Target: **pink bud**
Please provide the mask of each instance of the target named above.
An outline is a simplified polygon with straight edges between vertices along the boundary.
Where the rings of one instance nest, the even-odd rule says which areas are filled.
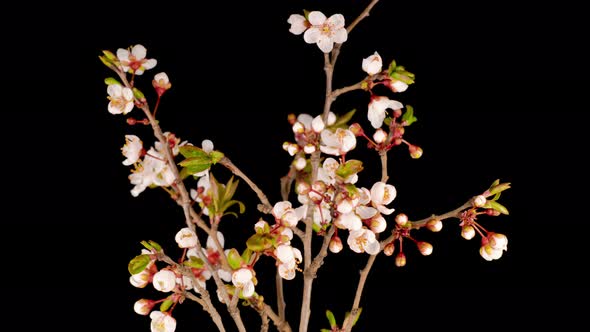
[[[303,124],[301,122],[297,121],[292,125],[292,129],[295,134],[301,134],[305,132],[305,128]]]
[[[466,225],[462,227],[461,234],[462,237],[468,240],[472,239],[475,235],[475,230],[473,226],[469,225]]]
[[[362,128],[359,123],[354,123],[349,126],[349,130],[356,136],[362,136],[364,132]]]
[[[482,207],[487,203],[487,199],[482,195],[477,195],[479,196],[475,196],[472,200],[472,203],[474,207]]]
[[[398,225],[403,227],[404,226],[408,223],[408,218],[406,214],[400,213],[395,217],[395,221]]]
[[[414,159],[417,159],[421,157],[423,153],[423,151],[420,147],[413,145],[410,144],[409,147],[410,156]]]
[[[402,267],[406,265],[406,257],[404,253],[403,252],[399,252],[395,259],[395,265],[398,267]]]
[[[422,241],[418,241],[417,244],[419,250],[422,255],[427,256],[431,254],[433,250],[433,246],[430,243]]]
[[[443,225],[442,221],[438,219],[435,218],[428,221],[426,225],[427,229],[428,229],[433,232],[438,232],[442,229]]]
[[[343,245],[341,239],[337,236],[333,236],[330,241],[329,246],[329,250],[334,253],[338,253],[343,249]]]
[[[395,250],[395,246],[393,242],[391,242],[384,246],[384,248],[383,251],[386,256],[392,256]]]
[[[137,314],[142,315],[148,315],[154,306],[156,302],[148,299],[141,299],[137,301],[136,301],[134,305],[134,310]]]

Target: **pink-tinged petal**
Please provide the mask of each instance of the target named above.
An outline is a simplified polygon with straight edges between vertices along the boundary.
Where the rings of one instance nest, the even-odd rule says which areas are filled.
[[[357,207],[355,211],[359,215],[361,219],[367,219],[371,218],[377,214],[377,209],[371,207],[363,206],[365,205],[361,205]]]
[[[377,205],[377,208],[381,214],[388,215],[392,214],[392,213],[396,210],[392,208],[390,209],[388,208],[383,205]]]
[[[282,264],[278,266],[278,271],[282,278],[286,280],[291,280],[295,278],[296,272],[295,274],[295,269],[286,267],[286,266]]]
[[[318,11],[311,11],[308,16],[309,22],[313,25],[322,25],[326,21],[326,17],[322,12]]]
[[[301,113],[297,118],[297,121],[303,124],[306,129],[312,129],[312,125],[313,117],[310,115],[305,113]]]
[[[334,33],[332,37],[332,40],[337,43],[343,43],[347,40],[348,34],[346,30],[346,29],[341,28],[343,29],[341,29],[334,31]]]
[[[121,61],[128,61],[129,59],[129,52],[127,49],[119,48],[116,53],[117,58]]]
[[[120,97],[122,93],[122,89],[121,85],[117,84],[112,84],[107,87],[107,92],[109,95],[110,96],[114,98]]]
[[[145,47],[143,45],[139,44],[138,44],[134,46],[133,45],[131,52],[134,57],[138,60],[144,59],[146,55],[147,51]]]
[[[145,68],[141,67],[139,68],[136,70],[135,70],[134,74],[137,75],[142,75],[144,73],[144,69]]]
[[[321,51],[325,53],[329,53],[332,51],[333,47],[333,41],[331,38],[324,35],[320,35],[319,39],[317,43],[317,44]]]
[[[380,251],[380,245],[378,241],[373,241],[375,242],[369,242],[365,247],[365,252],[371,255],[375,255],[379,253]]]
[[[133,102],[128,102],[127,104],[126,102],[124,109],[122,111],[123,114],[126,114],[132,111],[134,107],[134,106]]]
[[[145,70],[148,70],[154,68],[157,64],[157,60],[155,59],[149,59],[143,63],[142,66]]]
[[[122,112],[122,110],[118,107],[115,106],[112,102],[108,104],[108,111],[112,114],[121,114]]]
[[[292,34],[298,35],[302,34],[307,28],[306,20],[304,16],[297,14],[292,14],[287,21],[291,26],[289,30]]]
[[[343,15],[341,14],[333,14],[327,19],[327,23],[333,26],[334,29],[339,29],[344,27],[345,23],[345,19]]]
[[[126,87],[122,89],[121,92],[122,97],[126,100],[129,101],[133,100],[133,91],[129,88]]]
[[[340,155],[340,152],[338,148],[335,148],[322,145],[320,148],[321,152],[322,152],[326,154],[338,156]]]
[[[321,34],[322,36],[320,29],[319,29],[315,27],[312,27],[304,32],[304,41],[309,44],[317,43],[320,38]]]
[[[386,105],[386,107],[395,110],[401,109],[403,108],[403,104],[401,102],[394,100],[387,100]]]

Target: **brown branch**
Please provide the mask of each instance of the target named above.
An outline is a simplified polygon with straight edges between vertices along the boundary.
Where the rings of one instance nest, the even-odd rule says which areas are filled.
[[[324,236],[322,246],[314,259],[312,263],[309,267],[309,271],[305,271],[311,274],[311,278],[316,278],[317,274],[317,270],[321,267],[324,259],[327,255],[329,244],[335,231],[335,227],[331,227],[328,231]]]
[[[286,307],[286,303],[284,298],[284,294],[283,285],[284,287],[283,279],[280,275],[277,268],[277,271],[275,277],[275,284],[277,297],[276,302],[277,300],[277,309],[279,313],[279,316],[281,320],[285,320],[286,318],[285,311]]]
[[[286,320],[282,320],[272,309],[268,304],[264,304],[263,306],[263,310],[273,322],[273,323],[277,328],[280,332],[292,332],[292,330],[290,326]]]
[[[371,10],[378,2],[380,0],[372,0],[372,1],[364,10],[346,29],[349,34],[364,18],[368,17]]]
[[[230,170],[234,174],[243,179],[257,195],[262,204],[258,208],[261,212],[267,214],[271,212],[273,207],[270,203],[266,196],[258,186],[239,169],[236,165],[232,163],[230,159],[226,157],[224,157],[218,162]]]

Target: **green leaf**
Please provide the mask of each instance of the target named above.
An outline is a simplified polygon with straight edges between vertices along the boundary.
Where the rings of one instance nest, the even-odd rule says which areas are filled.
[[[354,198],[358,196],[359,194],[358,188],[353,184],[349,183],[348,182],[345,186],[345,190],[346,190],[349,196],[349,197]]]
[[[140,273],[145,270],[147,266],[150,262],[151,260],[150,256],[146,254],[142,254],[135,257],[129,262],[128,267],[128,271],[133,275]]]
[[[492,195],[497,194],[503,191],[511,188],[510,183],[500,183],[502,184],[497,184],[492,186],[489,190],[491,196]]]
[[[500,182],[499,178],[498,180],[497,178],[492,184],[489,189],[491,190],[494,186],[497,186]]]
[[[252,263],[251,260],[253,256],[252,255],[252,250],[251,250],[248,248],[246,248],[242,254],[241,256],[243,261],[245,262],[245,264],[249,265]]]
[[[332,332],[332,330],[327,329],[323,329],[323,328],[319,331],[324,332]]]
[[[337,326],[336,321],[336,320],[333,314],[330,310],[326,310],[326,316],[330,324],[330,326],[332,329]]]
[[[144,240],[140,242],[146,249],[151,251],[153,248],[154,247],[150,245],[147,241]]]
[[[406,122],[406,126],[408,126],[417,121],[417,119],[414,115],[414,111],[412,106],[408,105],[406,105],[406,110],[402,117],[402,122]]]
[[[263,251],[272,247],[272,238],[265,234],[254,234],[246,241],[247,248],[255,252],[259,252]]]
[[[199,157],[205,159],[210,159],[207,153],[202,149],[198,147],[191,145],[184,145],[179,147],[179,151],[181,155],[182,155],[186,158],[192,158]]]
[[[149,240],[148,242],[156,251],[160,252],[162,251],[162,247],[156,242],[152,240]]]
[[[174,303],[169,297],[160,304],[160,311],[162,312],[166,312]]]
[[[363,169],[362,162],[358,160],[350,159],[352,160],[348,160],[345,164],[341,164],[336,171],[336,175],[343,179],[347,179],[350,176],[359,172]]]
[[[189,259],[184,261],[183,264],[185,266],[198,269],[202,268],[204,265],[204,261],[201,259],[197,257],[191,256],[189,256]]]
[[[201,172],[210,168],[211,164],[211,160],[207,157],[206,159],[198,157],[191,157],[193,158],[188,158],[180,162],[179,165],[187,168],[187,171],[190,175]]]
[[[106,50],[103,50],[104,57],[108,60],[112,61],[110,62],[118,61],[118,59],[116,55],[110,51]]]
[[[341,116],[337,117],[337,120],[331,125],[327,127],[328,129],[343,128],[348,127],[347,122],[351,120],[356,111],[356,109],[352,109],[352,110],[348,112]]]
[[[106,85],[122,85],[119,81],[112,77],[108,77],[107,79],[106,77],[104,81]]]
[[[234,179],[233,174],[225,186],[225,189],[221,198],[224,202],[225,201],[231,200],[237,189],[237,188],[239,181],[237,179],[234,183]]]
[[[227,257],[227,259],[230,266],[233,270],[237,270],[238,269],[242,266],[243,262],[243,260],[238,251],[234,248],[233,248],[228,252]]]
[[[384,118],[384,123],[387,127],[388,126],[390,125],[392,120],[391,117],[388,117]]]
[[[303,9],[304,16],[306,20],[309,20],[309,15],[311,11],[309,11],[305,9]]]
[[[390,76],[391,77],[393,73],[394,73],[397,66],[396,65],[396,61],[394,60],[392,60],[388,68],[388,76]]]
[[[509,213],[508,209],[501,204],[496,201],[488,201],[492,209],[506,215],[509,215]]]
[[[209,154],[212,163],[215,164],[221,160],[224,156],[224,155],[222,152],[218,151],[214,150],[216,151],[211,151]]]
[[[134,87],[133,88],[133,93],[135,98],[141,101],[145,100],[145,97],[143,93],[138,89]]]

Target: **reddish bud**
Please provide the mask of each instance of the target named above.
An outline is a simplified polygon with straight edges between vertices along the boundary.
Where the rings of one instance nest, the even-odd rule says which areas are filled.
[[[417,244],[419,250],[422,255],[427,256],[431,254],[433,250],[433,246],[430,243],[422,241],[418,241]]]
[[[406,214],[400,213],[395,217],[395,221],[398,225],[403,227],[404,226],[408,223],[408,218]]]
[[[468,240],[472,239],[475,235],[475,230],[473,226],[471,225],[466,225],[462,227],[461,234],[462,237]]]
[[[338,253],[343,249],[343,245],[341,239],[337,236],[336,235],[332,237],[329,244],[329,250],[334,253]]]
[[[131,117],[128,117],[126,121],[128,125],[134,125],[138,122],[137,121],[135,118]]]
[[[487,215],[492,216],[499,216],[501,213],[499,211],[492,209],[486,209],[485,212]]]
[[[410,156],[414,159],[417,159],[421,157],[423,153],[423,151],[420,147],[413,145],[410,144],[409,147]]]
[[[393,140],[393,145],[401,145],[403,142],[404,141],[400,138],[397,138]]]
[[[384,248],[383,251],[386,256],[392,256],[395,250],[395,246],[393,242],[391,242],[384,246]]]
[[[361,136],[365,133],[364,132],[362,128],[359,123],[354,123],[349,126],[349,130],[356,136]]]
[[[437,232],[441,230],[443,226],[443,224],[441,220],[435,218],[430,220],[429,220],[426,225],[427,229],[428,229],[433,232]]]
[[[295,114],[292,113],[288,115],[288,121],[290,125],[293,125],[297,120],[297,118]]]
[[[402,111],[401,109],[397,109],[393,111],[393,116],[394,118],[398,118],[402,115]]]
[[[406,265],[406,257],[404,253],[403,252],[399,252],[395,259],[395,265],[398,267],[402,267]]]

